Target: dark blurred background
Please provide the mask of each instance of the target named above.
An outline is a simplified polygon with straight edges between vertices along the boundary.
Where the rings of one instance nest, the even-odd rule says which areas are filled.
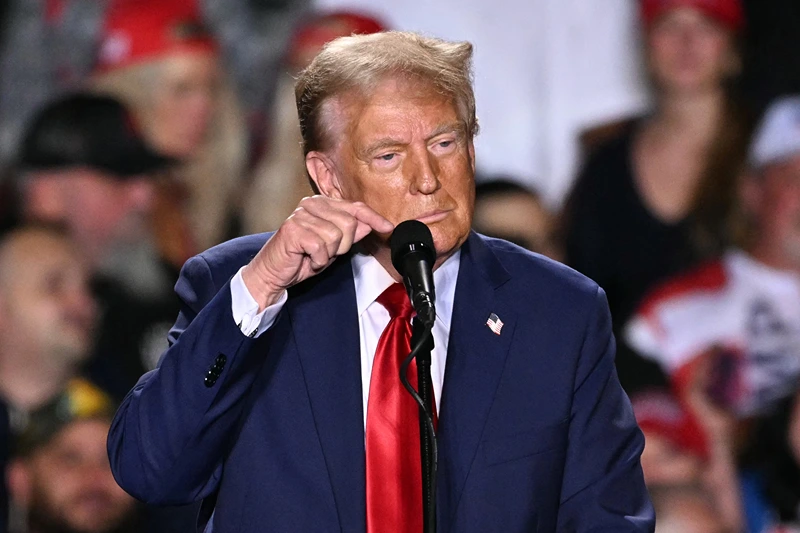
[[[642,463],[659,519],[657,533],[800,533],[800,2],[787,0],[361,0],[5,0],[0,3],[0,471],[0,532],[29,533],[193,532],[199,506],[156,508],[137,504],[114,483],[104,444],[115,405],[158,361],[180,304],[171,290],[182,264],[192,255],[232,237],[276,229],[310,190],[305,177],[293,90],[294,78],[327,42],[339,36],[392,29],[416,31],[475,44],[475,88],[481,131],[476,141],[478,181],[474,228],[565,263],[597,281],[607,291],[618,346],[617,369],[647,439]]]

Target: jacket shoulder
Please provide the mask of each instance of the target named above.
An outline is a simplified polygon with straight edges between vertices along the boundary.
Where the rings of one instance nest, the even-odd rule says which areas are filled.
[[[595,298],[599,288],[598,284],[589,278],[573,269],[559,262],[544,256],[527,250],[507,241],[488,237],[480,236],[486,245],[495,255],[514,281],[524,287],[528,287],[540,294],[556,294],[563,298],[571,295]]]

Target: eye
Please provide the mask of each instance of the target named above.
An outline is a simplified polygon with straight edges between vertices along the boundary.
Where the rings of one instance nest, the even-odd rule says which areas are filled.
[[[444,138],[441,138],[431,145],[429,149],[434,153],[442,156],[450,154],[456,149],[457,145],[457,139],[453,138],[453,136],[448,136]]]
[[[389,162],[387,161],[391,161],[395,158],[396,154],[394,153],[389,153],[377,157],[378,160]]]

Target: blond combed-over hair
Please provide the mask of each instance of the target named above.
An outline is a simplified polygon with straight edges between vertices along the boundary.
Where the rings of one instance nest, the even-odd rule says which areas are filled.
[[[304,154],[329,148],[327,134],[333,125],[325,123],[324,105],[335,97],[353,91],[367,97],[378,83],[388,78],[401,77],[429,84],[438,92],[453,99],[468,136],[473,137],[478,131],[474,94],[472,84],[472,45],[468,42],[451,42],[410,32],[389,31],[366,35],[355,35],[339,38],[329,42],[308,67],[301,72],[295,86],[295,93]]]

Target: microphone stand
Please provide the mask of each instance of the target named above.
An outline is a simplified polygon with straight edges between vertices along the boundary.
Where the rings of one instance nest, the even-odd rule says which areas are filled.
[[[416,354],[416,358],[418,382],[417,387],[422,404],[419,408],[420,428],[420,446],[423,510],[423,533],[436,533],[436,470],[437,464],[436,435],[430,429],[430,421],[434,420],[433,401],[433,391],[431,373],[431,353],[434,347],[433,333],[419,320],[415,318],[412,324],[412,333],[411,344]]]

